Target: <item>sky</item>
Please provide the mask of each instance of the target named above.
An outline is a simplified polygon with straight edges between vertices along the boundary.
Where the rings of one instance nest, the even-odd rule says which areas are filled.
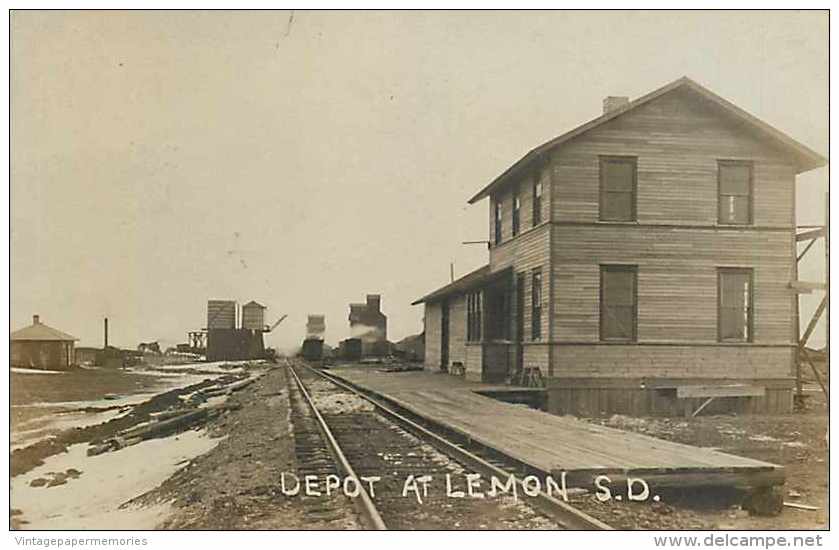
[[[391,341],[422,331],[422,308],[409,303],[448,282],[451,262],[458,277],[487,262],[486,247],[460,243],[487,238],[487,202],[468,206],[466,200],[533,147],[599,115],[605,95],[639,96],[686,75],[827,157],[828,149],[828,12],[265,12],[15,12],[11,15],[11,329],[27,325],[36,312],[46,324],[80,337],[79,345],[102,346],[102,317],[110,318],[110,343],[132,348],[142,341],[185,342],[187,331],[205,327],[207,299],[256,300],[268,306],[268,323],[287,313],[288,318],[266,338],[266,344],[289,350],[302,342],[307,313],[325,314],[329,344],[349,336],[348,304],[380,292]],[[799,175],[797,189],[798,224],[823,224],[827,167]],[[813,247],[802,267],[801,280],[824,280],[823,248]],[[821,298],[816,292],[802,301],[805,320]],[[825,341],[821,328],[812,341]]]

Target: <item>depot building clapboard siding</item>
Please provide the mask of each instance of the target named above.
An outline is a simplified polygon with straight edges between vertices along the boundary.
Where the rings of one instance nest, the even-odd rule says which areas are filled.
[[[425,304],[426,368],[451,371],[461,361],[467,379],[521,383],[523,373],[538,369],[548,392],[548,409],[562,414],[674,414],[698,399],[677,397],[677,389],[698,384],[760,386],[764,394],[741,399],[720,399],[719,407],[732,406],[738,410],[779,412],[791,410],[795,354],[795,294],[789,284],[795,277],[795,175],[827,163],[821,156],[685,77],[637,99],[607,98],[603,115],[531,151],[473,197],[471,202],[489,199],[489,264],[415,302]],[[633,283],[623,294],[628,306],[604,301],[603,270],[630,269]],[[470,293],[482,296],[482,334],[468,342],[459,337],[468,321],[466,298]],[[611,307],[634,309],[626,340],[604,332],[603,319],[615,316]],[[741,291],[731,292],[730,269],[740,274]],[[514,205],[518,205],[518,227],[513,230]],[[534,293],[534,280],[541,280],[541,291]],[[730,338],[731,325],[742,338]],[[540,184],[540,199],[533,191]]]

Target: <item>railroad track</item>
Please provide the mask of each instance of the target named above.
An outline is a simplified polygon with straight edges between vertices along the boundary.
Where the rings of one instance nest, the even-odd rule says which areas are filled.
[[[297,471],[301,479],[305,476],[316,476],[319,480],[331,475],[341,475],[341,470],[335,458],[334,451],[323,430],[323,421],[296,375],[292,374],[289,378],[294,378],[295,382],[289,381],[289,398],[290,416],[293,428],[295,452],[298,464]],[[306,495],[304,490],[301,498],[305,517],[314,524],[322,524],[338,526],[346,526],[356,523],[352,508],[352,503],[342,494],[335,492],[325,496],[326,490],[325,483],[318,483],[318,491],[321,495]],[[288,372],[293,373],[291,366]]]
[[[352,498],[333,491],[332,497],[318,501],[322,518],[338,517],[349,503],[354,505],[364,527],[368,529],[483,529],[487,528],[608,530],[609,526],[566,503],[541,491],[534,496],[528,496],[521,484],[522,468],[490,453],[477,454],[468,444],[455,442],[438,431],[433,431],[402,411],[331,376],[299,362],[288,362],[290,396],[295,439],[301,475],[317,475],[319,492],[326,489],[325,476],[361,479],[379,477],[371,486],[365,482],[358,484],[360,491]],[[517,499],[508,493],[486,498],[452,497],[454,491],[464,491],[464,477],[472,472],[483,475],[482,491],[487,492],[486,480],[492,477],[506,481],[511,474],[517,476]],[[429,487],[425,492],[420,482],[414,484],[416,491],[403,492],[408,477],[430,476]]]

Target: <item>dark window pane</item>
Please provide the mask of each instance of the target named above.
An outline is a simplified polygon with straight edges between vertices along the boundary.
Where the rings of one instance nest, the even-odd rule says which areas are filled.
[[[744,164],[719,164],[720,178],[720,194],[729,195],[750,195],[751,166]]]
[[[531,339],[536,340],[541,338],[541,321],[542,299],[542,275],[540,270],[536,270],[532,273],[531,284]]]
[[[518,196],[514,196],[513,200],[512,225],[512,235],[515,236],[519,233],[520,223],[520,200]]]
[[[745,273],[731,272],[723,274],[721,282],[721,294],[722,306],[743,309],[748,302],[749,290],[749,276]]]
[[[719,217],[721,223],[749,223],[750,219],[750,198],[747,196],[720,195],[720,213]]]
[[[729,340],[743,340],[747,339],[747,323],[742,309],[734,308],[721,308],[720,330],[722,339]]]
[[[734,202],[734,220],[738,223],[748,223],[750,220],[750,201],[748,197],[737,197]]]
[[[634,189],[635,167],[635,163],[628,160],[604,160],[602,165],[603,175],[603,188],[607,191],[619,191],[630,192]]]
[[[603,337],[610,339],[632,339],[634,330],[634,307],[630,306],[606,306],[604,310],[603,321]]]
[[[630,271],[605,271],[603,278],[603,292],[604,302],[609,306],[630,306],[634,305],[634,273]]]
[[[495,207],[494,237],[496,245],[502,243],[502,210],[500,202],[496,202]]]
[[[601,219],[615,221],[630,221],[634,219],[632,208],[633,196],[631,193],[616,192],[603,192],[602,196],[603,203],[601,207]]]
[[[541,309],[534,312],[532,319],[532,326],[531,328],[532,340],[539,340],[541,337]]]

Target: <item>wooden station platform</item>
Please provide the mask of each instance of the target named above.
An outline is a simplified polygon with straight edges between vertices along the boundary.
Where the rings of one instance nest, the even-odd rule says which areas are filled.
[[[442,373],[423,371],[388,373],[377,371],[373,366],[331,368],[329,373],[359,387],[377,394],[389,401],[431,422],[445,427],[557,479],[561,472],[566,472],[569,486],[591,487],[594,477],[605,473],[612,481],[611,486],[629,476],[642,478],[653,488],[688,488],[706,486],[724,486],[747,490],[761,489],[785,483],[783,467],[769,463],[602,426],[571,417],[554,415],[520,405],[509,404],[477,393],[500,388],[510,388],[470,382]]]

